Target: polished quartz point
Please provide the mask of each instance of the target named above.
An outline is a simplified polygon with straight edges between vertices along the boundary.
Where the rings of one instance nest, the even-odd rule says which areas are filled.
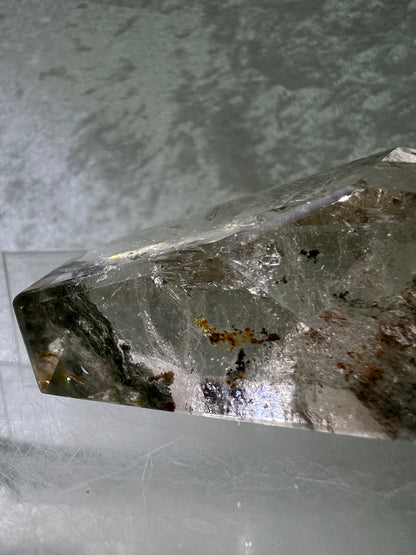
[[[41,392],[64,396],[283,425],[299,425],[333,432],[382,437],[416,438],[416,150],[396,148],[284,186],[278,186],[220,205],[203,214],[138,233],[68,262],[20,294],[14,301],[16,314]]]

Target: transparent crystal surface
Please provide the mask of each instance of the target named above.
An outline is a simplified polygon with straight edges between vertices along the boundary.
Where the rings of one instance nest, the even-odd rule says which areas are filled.
[[[0,267],[1,292],[7,293],[0,311],[2,329],[11,335],[5,335],[0,363],[0,394],[2,399],[0,455],[0,553],[60,554],[169,553],[276,553],[353,554],[389,555],[396,553],[413,555],[416,538],[416,443],[352,437],[340,434],[313,434],[306,430],[237,422],[233,419],[193,418],[178,412],[174,413],[40,394],[9,308],[13,296],[34,281],[75,254],[66,252],[4,253]]]
[[[416,167],[411,149],[396,149],[345,165],[287,186],[278,186],[217,207],[204,214],[150,230],[113,243],[61,266],[16,297],[14,306],[39,387],[45,393],[166,410],[235,418],[272,424],[301,425],[335,432],[386,437],[415,438],[416,426]]]

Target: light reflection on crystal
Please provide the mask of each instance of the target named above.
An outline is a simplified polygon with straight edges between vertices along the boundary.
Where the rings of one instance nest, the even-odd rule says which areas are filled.
[[[397,151],[391,163],[386,152],[301,181],[285,188],[278,187],[226,204],[182,222],[142,232],[139,236],[121,240],[61,267],[15,299],[15,308],[40,389],[48,393],[155,408],[278,424],[296,424],[337,432],[386,437],[416,437],[416,165],[397,163]]]

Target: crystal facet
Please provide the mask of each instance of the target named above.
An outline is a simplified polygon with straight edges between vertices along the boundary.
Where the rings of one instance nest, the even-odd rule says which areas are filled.
[[[206,213],[120,240],[65,264],[20,294],[13,303],[41,392],[59,395],[276,424],[295,424],[343,433],[388,437],[416,438],[416,163],[415,150],[400,148],[357,161],[283,187],[279,186],[212,208]]]

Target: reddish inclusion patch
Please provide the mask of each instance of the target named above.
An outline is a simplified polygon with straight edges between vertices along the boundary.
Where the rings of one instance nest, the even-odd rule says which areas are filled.
[[[202,329],[204,334],[208,336],[211,344],[225,343],[228,344],[229,349],[232,350],[236,347],[245,343],[258,344],[263,344],[279,340],[280,336],[276,333],[269,333],[262,339],[257,338],[253,329],[247,326],[244,330],[232,330],[234,331],[220,330],[210,325],[204,316],[200,316],[193,322],[196,326]]]

